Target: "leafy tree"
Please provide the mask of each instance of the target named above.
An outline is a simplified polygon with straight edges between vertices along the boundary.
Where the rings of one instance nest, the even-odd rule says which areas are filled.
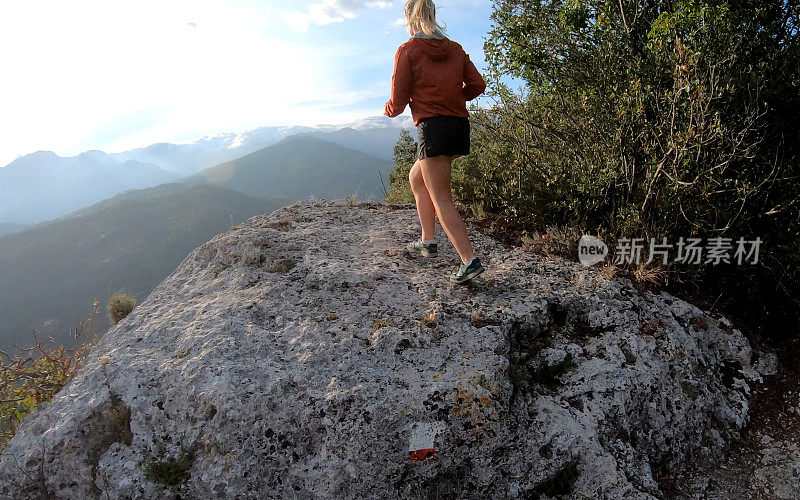
[[[567,221],[584,221],[621,235],[726,232],[737,226],[761,226],[766,207],[788,214],[797,207],[800,190],[786,186],[785,179],[797,174],[797,144],[789,145],[786,136],[797,137],[798,86],[797,13],[796,2],[652,1],[578,1],[496,0],[493,27],[485,47],[490,66],[492,90],[502,106],[481,121],[488,139],[481,163],[492,165],[485,189],[497,189],[498,205],[510,208],[512,216],[532,212]],[[506,74],[525,81],[525,93],[513,94],[499,81]]]
[[[394,148],[394,154],[393,156],[395,167],[388,175],[389,190],[384,202],[391,203],[414,203],[415,201],[409,182],[409,175],[410,171],[417,159],[417,143],[411,136],[407,129],[403,129]]]
[[[761,277],[746,283],[783,291],[782,305],[793,304],[794,311],[800,311],[796,298],[800,237],[800,43],[798,27],[800,0],[494,0],[493,25],[484,47],[488,63],[489,94],[498,105],[472,114],[475,129],[472,155],[459,165],[464,170],[455,187],[462,200],[526,225],[570,224],[588,228],[611,241],[620,237],[760,237],[769,244],[762,249],[761,266],[750,272]],[[522,91],[513,91],[504,82],[509,76],[522,82]],[[721,269],[694,269],[699,277],[729,272]]]

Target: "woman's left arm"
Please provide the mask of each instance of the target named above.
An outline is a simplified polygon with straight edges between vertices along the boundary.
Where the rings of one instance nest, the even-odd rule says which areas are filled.
[[[410,62],[406,47],[401,45],[398,49],[395,58],[394,71],[392,79],[391,95],[390,100],[385,104],[384,114],[390,117],[395,117],[403,113],[411,98],[411,71]]]
[[[482,76],[471,61],[468,55],[465,52],[464,67],[464,84],[462,90],[465,100],[468,101],[473,100],[484,92],[486,88],[486,84]]]

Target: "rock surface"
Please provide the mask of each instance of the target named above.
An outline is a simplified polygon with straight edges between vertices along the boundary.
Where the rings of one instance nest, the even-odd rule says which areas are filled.
[[[767,353],[756,350],[754,354],[755,360],[754,367],[762,376],[771,376],[777,374],[780,369],[778,357],[776,353]]]
[[[470,228],[473,244],[487,271],[472,284],[457,286],[447,280],[458,259],[440,227],[440,256],[429,260],[405,255],[404,243],[418,236],[417,214],[411,207],[321,200],[298,203],[250,220],[195,249],[132,313],[103,336],[73,380],[47,405],[40,407],[23,422],[0,461],[0,496],[55,495],[60,498],[419,498],[437,497],[528,498],[566,493],[572,498],[653,498],[661,495],[659,479],[696,463],[715,461],[747,422],[751,386],[762,379],[752,367],[749,342],[723,318],[714,317],[666,293],[640,292],[625,279],[607,280],[598,270],[510,249]]]
[[[749,422],[740,439],[733,440],[721,461],[716,463],[690,469],[674,478],[674,491],[667,487],[665,498],[702,498],[706,500],[748,499],[757,500],[795,500],[800,498],[800,374],[793,371],[784,370],[770,376],[765,376],[765,383],[755,387],[750,404]]]

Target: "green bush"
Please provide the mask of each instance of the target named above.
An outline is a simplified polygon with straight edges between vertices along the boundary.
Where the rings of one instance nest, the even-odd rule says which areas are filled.
[[[48,402],[72,379],[88,353],[100,338],[92,332],[93,321],[99,310],[99,302],[94,300],[92,314],[74,330],[74,338],[77,344],[76,348],[48,345],[40,339],[38,332],[34,330],[35,346],[22,350],[21,354],[12,358],[2,350],[0,360],[0,451],[2,451],[13,437],[21,421],[40,404]]]
[[[474,165],[468,191],[478,193],[482,204],[513,216],[536,214],[556,223],[583,222],[626,236],[732,232],[749,233],[755,228],[784,228],[792,221],[794,238],[798,238],[797,216],[800,183],[787,181],[800,174],[797,161],[798,115],[800,108],[796,1],[784,10],[784,1],[742,2],[687,0],[674,2],[628,1],[621,12],[619,1],[570,1],[504,0],[495,2],[494,25],[485,47],[490,67],[489,87],[502,105],[475,116],[479,131]],[[524,90],[515,94],[499,80],[508,75],[524,81]]]
[[[488,93],[497,103],[494,107],[472,110],[473,155],[457,160],[453,177],[455,196],[472,207],[474,213],[500,214],[512,223],[538,230],[551,225],[582,227],[612,244],[621,237],[667,238],[673,243],[678,237],[763,239],[759,266],[708,266],[685,269],[688,279],[697,280],[705,295],[730,297],[745,290],[769,290],[768,295],[749,294],[750,318],[781,316],[797,324],[800,256],[800,36],[798,21],[800,0],[679,0],[672,2],[637,0],[621,3],[616,0],[494,0],[492,28],[484,46],[488,64]]]
[[[108,310],[108,315],[112,324],[116,324],[128,315],[135,308],[135,299],[133,296],[120,292],[112,295],[109,300],[107,308]]]
[[[397,142],[394,148],[394,157],[395,167],[389,174],[388,178],[389,190],[387,195],[383,201],[387,203],[397,203],[401,204],[410,203],[415,203],[415,199],[408,180],[410,171],[416,161],[417,144],[407,130],[403,129]]]

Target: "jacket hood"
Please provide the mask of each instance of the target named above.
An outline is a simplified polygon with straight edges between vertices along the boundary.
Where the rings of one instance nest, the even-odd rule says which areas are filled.
[[[423,53],[434,61],[444,61],[449,57],[450,51],[447,42],[449,41],[442,32],[437,29],[433,36],[427,36],[424,32],[420,31],[414,34],[413,38],[420,39],[419,45]]]

